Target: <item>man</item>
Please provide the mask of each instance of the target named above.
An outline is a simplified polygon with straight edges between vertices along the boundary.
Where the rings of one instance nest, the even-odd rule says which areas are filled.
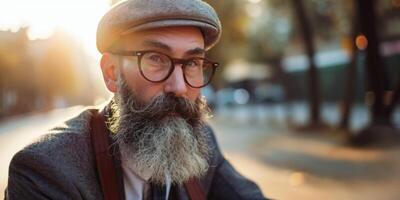
[[[37,142],[30,145],[15,155],[10,165],[8,187],[6,191],[6,199],[183,199],[264,199],[258,187],[252,182],[246,179],[236,172],[220,152],[211,129],[206,124],[207,108],[199,90],[210,82],[218,64],[205,58],[205,52],[216,44],[221,34],[221,27],[217,14],[208,4],[198,0],[129,0],[118,4],[109,10],[99,23],[97,37],[97,46],[102,55],[100,64],[106,86],[115,95],[109,104],[99,111],[91,109],[68,121],[62,126],[56,128]],[[106,139],[101,139],[102,133]]]

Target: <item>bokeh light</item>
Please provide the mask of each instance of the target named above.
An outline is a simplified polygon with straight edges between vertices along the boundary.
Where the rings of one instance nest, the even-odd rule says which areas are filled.
[[[359,50],[365,50],[368,46],[368,40],[366,36],[364,35],[358,35],[356,38],[356,45]]]

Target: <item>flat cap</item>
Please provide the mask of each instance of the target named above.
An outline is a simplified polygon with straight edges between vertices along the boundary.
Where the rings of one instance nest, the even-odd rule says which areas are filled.
[[[221,23],[214,9],[206,3],[200,0],[126,0],[115,5],[103,16],[98,25],[96,41],[98,50],[102,53],[107,51],[120,37],[137,31],[162,27],[181,26],[194,26],[200,28],[204,38],[206,51],[217,43],[221,35]]]

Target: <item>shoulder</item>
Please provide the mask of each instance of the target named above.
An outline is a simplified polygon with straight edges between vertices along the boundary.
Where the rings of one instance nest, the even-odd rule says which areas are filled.
[[[11,195],[18,192],[19,188],[34,188],[39,191],[46,191],[45,193],[52,193],[56,196],[64,196],[59,192],[71,191],[73,190],[78,191],[74,194],[79,194],[78,188],[85,187],[83,188],[95,190],[97,188],[88,188],[86,187],[96,187],[96,185],[91,183],[96,180],[94,161],[92,153],[89,133],[91,114],[88,110],[82,113],[51,130],[35,142],[29,145],[14,155],[9,168],[9,179],[7,192]]]
[[[54,128],[49,131],[44,135],[37,140],[20,151],[15,155],[13,161],[28,157],[33,159],[37,158],[48,159],[48,162],[56,162],[60,164],[68,164],[65,162],[69,162],[75,160],[80,160],[84,159],[83,154],[88,154],[90,150],[90,137],[88,133],[90,130],[90,125],[91,113],[88,111],[84,111],[77,116]]]

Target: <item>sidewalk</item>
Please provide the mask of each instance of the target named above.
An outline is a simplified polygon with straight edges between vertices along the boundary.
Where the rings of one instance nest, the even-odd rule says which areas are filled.
[[[400,155],[400,148],[382,150],[357,149],[344,145],[342,140],[330,133],[296,133],[287,129],[280,121],[265,123],[246,120],[234,120],[217,116],[210,121],[216,131],[218,139],[225,155],[242,174],[258,183],[266,197],[277,199],[304,199],[308,200],[317,199],[339,199],[360,200],[370,199],[391,200],[400,199]]]

